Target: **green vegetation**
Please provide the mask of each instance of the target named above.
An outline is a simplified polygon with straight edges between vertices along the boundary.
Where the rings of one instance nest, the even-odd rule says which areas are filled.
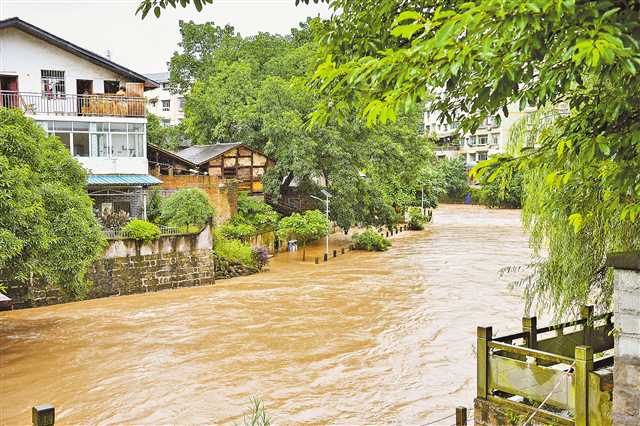
[[[253,226],[259,231],[276,228],[279,220],[279,216],[270,205],[252,196],[245,192],[238,193],[237,210],[236,218],[244,223],[247,223]]]
[[[423,112],[418,108],[399,115],[396,123],[372,129],[352,111],[344,111],[343,116],[310,128],[308,118],[323,97],[316,91],[310,90],[307,83],[318,60],[319,45],[313,40],[323,24],[317,20],[311,20],[286,36],[262,33],[251,37],[241,37],[232,26],[219,27],[212,23],[200,24],[180,22],[181,50],[173,55],[170,66],[170,86],[186,93],[184,129],[189,138],[196,143],[235,142],[241,140],[275,159],[276,163],[263,178],[266,193],[278,200],[282,180],[292,172],[299,184],[299,188],[308,193],[319,193],[318,182],[324,182],[333,196],[330,208],[332,220],[345,230],[356,224],[390,225],[398,221],[396,211],[414,203],[421,188],[425,186],[427,199],[432,196],[430,184],[433,156],[430,141],[420,133]]]
[[[169,150],[174,150],[178,148],[181,142],[183,142],[185,138],[183,126],[181,124],[174,126],[163,126],[160,121],[160,117],[148,112],[147,115],[147,135],[148,143]]]
[[[16,109],[0,109],[0,280],[27,282],[32,278],[54,284],[71,296],[80,296],[87,288],[84,275],[89,266],[101,253],[106,244],[105,237],[92,211],[92,203],[86,192],[86,172],[56,137],[46,135],[39,126]]]
[[[165,200],[162,204],[160,221],[166,223],[172,226],[183,227],[189,231],[192,225],[202,227],[214,216],[215,212],[209,201],[207,194],[200,189],[195,188],[179,189]]]
[[[422,209],[418,207],[410,207],[408,212],[409,214],[409,220],[407,225],[409,230],[424,230],[425,225],[428,221],[427,217],[423,214]]]
[[[502,208],[521,208],[523,195],[523,173],[516,171],[510,176],[502,179],[490,181],[487,178],[483,179],[482,186],[478,194],[480,203],[491,208],[497,207]],[[474,195],[472,191],[472,197]]]
[[[238,262],[246,266],[251,266],[255,265],[255,260],[253,256],[252,250],[250,245],[239,240],[226,238],[218,230],[214,234],[214,252],[219,256],[228,260]]]
[[[149,221],[156,224],[160,224],[160,221],[162,212],[161,208],[162,204],[162,199],[157,188],[152,193],[147,203],[147,217]]]
[[[373,229],[369,228],[361,233],[354,235],[352,239],[356,250],[377,251],[385,251],[391,246],[391,242]]]
[[[220,232],[225,238],[241,240],[242,241],[247,241],[251,237],[256,235],[257,231],[256,227],[250,224],[242,222],[231,220],[221,226],[220,227]]]
[[[136,240],[146,242],[152,241],[158,239],[160,236],[160,228],[156,224],[143,220],[138,219],[134,219],[126,224],[123,228],[124,233],[130,238]]]
[[[493,0],[471,3],[464,1],[437,1],[429,8],[414,7],[399,0],[384,0],[375,3],[331,0],[332,7],[340,11],[323,30],[325,60],[316,70],[315,83],[325,96],[314,118],[320,124],[339,114],[338,105],[351,99],[363,99],[365,106],[361,111],[371,124],[393,121],[397,115],[418,103],[426,102],[428,111],[439,111],[446,122],[459,124],[462,131],[474,131],[488,116],[500,120],[499,112],[508,115],[508,105],[532,106],[541,109],[549,105],[567,105],[568,114],[555,120],[551,129],[538,135],[538,147],[523,149],[519,155],[505,154],[481,163],[473,174],[489,182],[519,170],[525,172],[525,220],[532,231],[532,243],[548,248],[550,256],[543,264],[527,295],[541,302],[537,305],[564,314],[593,297],[606,306],[610,301],[609,280],[603,261],[607,250],[638,248],[637,218],[640,214],[640,188],[637,184],[638,157],[640,100],[640,45],[638,38],[636,5],[600,0],[585,2],[542,0],[531,2],[508,2]],[[431,94],[429,88],[447,88]]]
[[[279,225],[278,234],[281,240],[286,241],[290,239],[294,239],[302,243],[303,251],[303,261],[306,257],[306,244],[311,241],[316,240],[328,233],[330,224],[325,215],[317,210],[309,210],[303,214],[295,213],[290,216],[282,218]]]
[[[443,196],[450,200],[462,200],[466,194],[470,190],[468,182],[468,176],[465,167],[465,160],[461,156],[453,159],[442,159],[437,162],[436,169],[440,175],[440,179],[443,185]]]
[[[271,424],[270,418],[268,416],[264,407],[264,403],[260,399],[256,398],[252,398],[251,401],[250,414],[243,416],[243,426],[270,426]]]

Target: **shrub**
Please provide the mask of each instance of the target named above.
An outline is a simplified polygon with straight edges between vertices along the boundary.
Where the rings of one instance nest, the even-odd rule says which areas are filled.
[[[329,229],[329,222],[324,213],[317,210],[309,210],[303,214],[295,213],[290,216],[284,218],[280,221],[278,233],[279,238],[284,241],[292,237],[301,242],[303,249],[303,261],[305,260],[306,252],[306,244],[310,241],[315,240],[328,233]]]
[[[160,224],[161,210],[161,206],[162,200],[160,196],[159,192],[156,188],[152,193],[147,204],[147,217],[149,221],[156,224]]]
[[[123,230],[129,238],[140,241],[146,242],[155,240],[160,237],[160,230],[158,226],[150,222],[143,220],[138,219],[134,219],[128,223],[124,226]]]
[[[278,225],[279,216],[269,204],[249,196],[246,192],[241,192],[238,197],[237,206],[237,214],[234,220],[252,225],[258,230],[262,230],[268,228],[274,228]]]
[[[408,229],[413,230],[424,230],[424,225],[428,222],[427,218],[423,214],[421,209],[417,207],[409,207],[409,216]]]
[[[186,227],[188,232],[190,225],[204,226],[209,219],[214,216],[215,212],[209,201],[207,194],[202,189],[192,188],[178,190],[162,203],[161,214],[161,219],[162,223],[167,223],[173,226],[181,227],[182,226]]]
[[[465,194],[469,191],[468,179],[468,175],[465,169],[465,160],[461,157],[453,159],[443,159],[438,161],[436,165],[437,169],[441,175],[444,183],[444,190],[448,199],[464,199]]]
[[[121,210],[117,212],[106,211],[102,214],[100,220],[101,224],[106,228],[112,230],[119,230],[129,222],[130,218],[129,214],[126,212]]]
[[[372,229],[368,229],[363,232],[359,234],[355,234],[352,239],[356,250],[379,251],[385,251],[391,246],[391,242],[387,239]]]
[[[506,179],[496,179],[492,182],[484,181],[479,196],[480,202],[491,208],[495,207],[510,208],[521,208],[523,195],[523,174],[520,172],[514,174]]]
[[[217,255],[228,260],[239,262],[247,266],[255,266],[253,255],[251,247],[247,244],[235,239],[226,239],[218,230],[215,234],[214,251]]]
[[[261,269],[268,263],[269,256],[268,251],[266,247],[259,246],[252,249],[252,255],[254,262],[255,266]]]
[[[250,224],[241,222],[233,221],[233,220],[226,223],[220,227],[220,232],[225,238],[232,239],[236,239],[244,241],[247,241],[251,236],[255,235],[257,231],[256,227]]]

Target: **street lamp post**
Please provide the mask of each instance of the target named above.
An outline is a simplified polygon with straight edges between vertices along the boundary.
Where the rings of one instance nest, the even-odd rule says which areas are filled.
[[[422,185],[421,190],[421,206],[423,216],[425,214],[424,201],[424,188]]]
[[[327,230],[325,241],[325,260],[328,260],[329,252],[329,234],[330,230],[329,213],[329,199],[332,195],[323,189],[321,191],[325,198],[324,200],[311,194],[311,197],[325,203],[325,212],[327,220],[328,225]]]

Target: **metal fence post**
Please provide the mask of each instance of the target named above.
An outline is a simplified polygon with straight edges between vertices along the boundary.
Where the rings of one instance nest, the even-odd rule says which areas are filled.
[[[458,406],[460,407],[456,407],[456,426],[467,426],[467,409],[466,407]]]
[[[319,259],[316,255],[315,260],[315,264],[319,264]]]
[[[477,330],[477,397],[480,398],[487,399],[489,392],[489,349],[488,344],[492,339],[492,327],[478,327]]]
[[[53,405],[49,404],[45,404],[32,407],[32,426],[54,426],[55,422],[55,409]]]
[[[534,315],[534,317],[522,317],[522,326],[523,332],[527,334],[525,338],[526,340],[526,346],[531,349],[537,349],[537,319]]]
[[[591,346],[576,346],[575,351],[575,424],[577,426],[585,426],[589,425],[589,409],[588,404],[589,374],[593,369],[593,352]]]
[[[589,305],[590,306],[585,306],[581,307],[580,311],[581,319],[584,319],[585,321],[583,325],[583,345],[587,346],[591,346],[592,342],[593,320],[593,306]]]
[[[333,250],[333,257],[336,258],[337,256],[337,250]]]

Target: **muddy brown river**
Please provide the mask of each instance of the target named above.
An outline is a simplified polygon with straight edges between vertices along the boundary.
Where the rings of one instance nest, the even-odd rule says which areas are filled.
[[[383,424],[421,425],[452,413],[456,405],[471,406],[475,391],[475,331],[477,325],[493,325],[496,334],[518,329],[522,312],[521,296],[496,274],[500,267],[527,263],[530,255],[517,210],[488,210],[471,206],[442,206],[435,211],[434,222],[425,232],[408,232],[394,237],[393,246],[387,253],[349,253],[323,265],[297,261],[298,254],[276,256],[269,271],[249,277],[220,281],[214,286],[94,300],[42,308],[0,313],[0,425],[29,425],[31,406],[44,403],[56,405],[56,425],[87,424],[159,425],[164,424],[239,424],[252,395],[263,399],[273,424],[323,424],[346,425]],[[452,418],[438,423],[444,426],[455,423]]]

